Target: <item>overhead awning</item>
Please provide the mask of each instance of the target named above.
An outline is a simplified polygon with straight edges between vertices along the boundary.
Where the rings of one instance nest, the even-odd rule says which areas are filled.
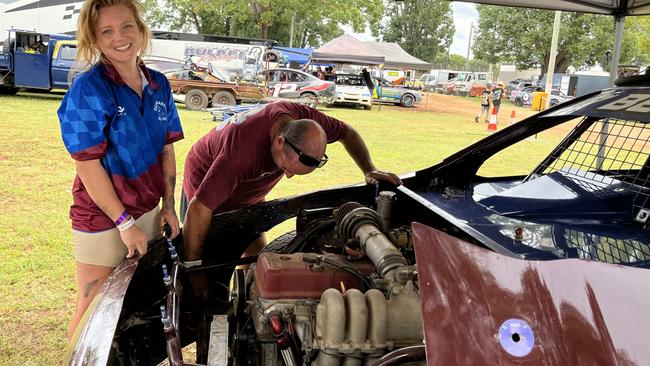
[[[547,0],[543,1],[535,0],[479,0],[475,1],[469,0],[456,0],[463,2],[469,2],[482,4],[515,7],[522,7],[552,10],[556,10],[619,16],[644,15],[650,15],[650,0]]]
[[[313,50],[311,58],[312,62],[329,63],[345,63],[363,65],[377,65],[382,64],[386,61],[384,55],[370,48],[363,42],[350,35],[343,35],[328,42],[320,48]]]
[[[393,68],[413,70],[428,70],[432,68],[431,64],[421,60],[411,55],[403,49],[399,44],[395,43],[365,41],[364,44],[373,50],[384,55],[385,60],[384,65],[385,68]]]
[[[305,48],[285,47],[281,47],[275,46],[277,47],[272,48],[280,51],[282,55],[281,59],[283,63],[297,62],[301,65],[307,63],[312,53],[312,48]]]

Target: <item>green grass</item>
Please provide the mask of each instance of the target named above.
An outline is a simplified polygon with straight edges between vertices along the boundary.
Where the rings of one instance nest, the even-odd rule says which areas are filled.
[[[71,201],[70,189],[75,175],[74,164],[62,145],[56,112],[61,99],[60,95],[36,94],[20,94],[15,96],[0,96],[0,251],[2,258],[0,277],[0,365],[52,365],[61,363],[66,342],[66,327],[74,309],[75,285],[74,261],[68,212]],[[438,114],[383,106],[381,111],[368,111],[345,109],[324,109],[325,113],[346,121],[361,133],[369,147],[377,167],[400,174],[430,166],[459,149],[488,135],[483,124],[474,124],[470,117],[476,107],[464,115]],[[329,164],[313,174],[282,180],[267,199],[362,181],[363,177],[339,143],[328,146]],[[180,189],[184,159],[192,143],[216,125],[207,113],[179,109],[186,138],[175,145]],[[495,163],[487,172],[503,174],[528,169],[526,154],[549,149],[558,138],[551,136],[524,145],[506,154],[507,168]],[[269,233],[270,238],[290,228],[289,222]]]

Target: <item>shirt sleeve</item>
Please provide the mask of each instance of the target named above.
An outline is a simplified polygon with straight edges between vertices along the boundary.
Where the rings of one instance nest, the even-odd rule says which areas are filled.
[[[160,87],[164,88],[165,92],[167,96],[167,114],[168,122],[167,126],[165,144],[170,144],[182,140],[184,136],[180,120],[176,106],[171,92],[171,88],[168,80],[163,76],[162,78],[158,78],[161,83]]]
[[[87,160],[98,159],[104,156],[107,146],[107,139],[105,131],[111,120],[115,117],[117,110],[114,104],[106,95],[111,95],[109,90],[89,81],[87,75],[81,75],[72,85],[66,94],[57,112],[59,118],[62,138],[67,150],[75,160]]]
[[[328,143],[332,143],[344,139],[347,135],[349,128],[347,124],[335,118],[326,115],[313,108],[293,102],[284,102],[284,109],[291,115],[293,119],[311,119],[317,122],[322,127],[326,134]]]
[[[237,186],[243,179],[244,170],[236,164],[235,159],[232,159],[227,156],[222,156],[215,159],[195,193],[195,197],[204,205],[214,211],[231,196]]]

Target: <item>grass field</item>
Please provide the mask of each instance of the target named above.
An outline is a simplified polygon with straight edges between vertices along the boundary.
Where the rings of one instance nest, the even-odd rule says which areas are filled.
[[[75,288],[75,275],[68,210],[71,200],[70,190],[75,173],[74,164],[62,145],[56,111],[61,99],[60,95],[34,94],[20,94],[16,96],[0,96],[0,252],[3,261],[0,268],[0,365],[55,365],[61,363],[66,342],[65,331],[74,308]],[[478,106],[478,101],[469,99],[467,114],[434,113],[383,106],[381,110],[324,109],[325,113],[348,122],[361,133],[370,149],[376,166],[400,174],[430,166],[459,149],[488,135],[484,125],[472,123],[471,115]],[[283,180],[267,198],[272,198],[362,181],[362,176],[339,143],[328,147],[330,162],[314,174]],[[506,163],[492,163],[481,171],[486,174],[504,174],[525,172],[539,161],[531,156],[547,153],[559,138],[559,134],[550,133],[530,143],[520,144],[502,157]],[[184,159],[191,144],[216,125],[207,113],[188,111],[181,107],[180,112],[186,138],[175,145],[180,185]],[[288,229],[289,223],[269,234],[269,238]]]

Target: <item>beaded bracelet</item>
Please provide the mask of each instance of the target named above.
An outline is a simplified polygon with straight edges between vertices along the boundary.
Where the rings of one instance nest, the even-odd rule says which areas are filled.
[[[126,230],[133,226],[135,223],[135,219],[131,216],[129,216],[129,219],[123,223],[117,226],[117,229],[121,232]]]
[[[120,215],[122,216],[119,216],[115,222],[114,222],[116,226],[118,226],[124,222],[125,220],[129,215],[129,214],[126,210]]]

